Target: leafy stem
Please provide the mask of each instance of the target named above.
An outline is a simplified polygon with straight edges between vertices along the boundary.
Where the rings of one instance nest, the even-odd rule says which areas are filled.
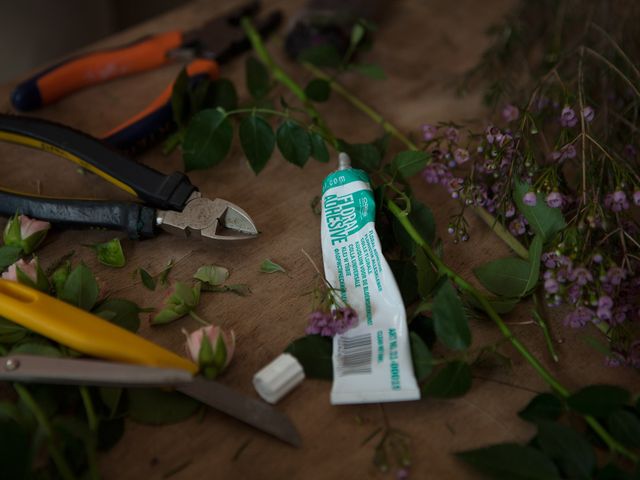
[[[482,294],[443,262],[412,224],[405,212],[391,199],[387,199],[387,207],[400,223],[416,244],[421,248],[438,271],[449,278],[462,290],[474,297],[489,317],[498,327],[501,332],[521,355],[536,371],[550,387],[558,393],[562,398],[567,399],[571,393],[557,380],[512,332],[484,295]],[[585,420],[607,445],[612,452],[616,452],[635,462],[639,460],[638,456],[626,448],[613,438],[599,422],[593,416],[584,416]]]
[[[242,18],[241,24],[257,56],[269,69],[274,78],[292,92],[303,104],[306,111],[313,121],[319,128],[332,145],[337,148],[337,140],[330,130],[317,110],[309,100],[303,88],[294,80],[276,63],[267,50],[258,31],[254,27],[248,18]]]
[[[20,384],[14,384],[14,388],[21,399],[34,416],[38,424],[47,438],[49,444],[48,448],[52,459],[56,466],[61,477],[66,480],[73,480],[76,478],[61,452],[55,442],[53,428],[46,415],[26,387]]]

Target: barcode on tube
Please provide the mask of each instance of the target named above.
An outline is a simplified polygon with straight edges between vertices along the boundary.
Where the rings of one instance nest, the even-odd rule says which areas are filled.
[[[363,374],[370,374],[372,370],[372,334],[365,334],[351,337],[338,337],[338,343],[337,372],[339,376]]]

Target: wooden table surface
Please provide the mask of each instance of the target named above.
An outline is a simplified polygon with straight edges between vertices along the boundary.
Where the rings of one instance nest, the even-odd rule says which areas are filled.
[[[277,405],[300,429],[304,445],[296,450],[215,411],[179,424],[157,427],[128,423],[124,437],[110,452],[101,455],[101,469],[105,479],[159,479],[179,467],[172,479],[231,478],[273,479],[358,478],[394,478],[377,471],[372,462],[375,442],[362,443],[387,418],[391,425],[411,436],[412,478],[431,479],[477,478],[475,474],[452,456],[452,452],[504,441],[525,441],[534,431],[515,415],[536,392],[548,390],[530,367],[510,348],[505,349],[513,360],[514,369],[477,373],[471,391],[461,399],[421,401],[381,405],[330,406],[329,399],[330,382],[309,379]],[[310,161],[303,170],[288,164],[277,153],[258,177],[252,173],[236,143],[229,158],[213,169],[189,173],[205,196],[225,198],[243,207],[255,220],[262,234],[255,241],[234,245],[215,245],[163,235],[141,243],[122,238],[128,265],[120,271],[99,265],[91,251],[79,245],[112,239],[113,232],[95,231],[52,232],[39,254],[44,265],[73,249],[109,287],[114,296],[129,298],[144,306],[157,305],[162,293],[148,291],[131,275],[135,267],[158,273],[171,258],[177,261],[170,278],[187,281],[199,266],[212,263],[229,267],[233,283],[248,283],[254,294],[245,298],[229,294],[206,295],[198,310],[202,316],[236,333],[238,341],[234,361],[221,381],[256,398],[251,382],[253,374],[283,351],[289,342],[303,334],[310,308],[309,292],[314,286],[314,271],[301,249],[320,262],[319,218],[313,214],[309,204],[320,192],[321,182],[334,166]],[[488,42],[483,32],[509,10],[511,0],[494,0],[490,2],[434,0],[398,0],[381,23],[375,46],[365,60],[380,64],[387,73],[387,80],[375,81],[348,74],[342,81],[406,132],[418,132],[421,123],[478,118],[485,113],[476,94],[458,99],[450,85],[475,63]],[[148,103],[177,73],[180,66],[174,65],[86,90],[42,110],[36,114],[99,135]],[[80,175],[70,162],[25,148],[1,144],[0,183],[13,188],[51,195],[72,195],[126,200],[127,194],[91,175]],[[584,343],[584,332],[568,331],[557,318],[552,326],[562,361],[552,365],[536,325],[513,325],[513,329],[568,387],[573,388],[600,381],[633,387],[638,377],[627,371],[605,368],[601,356]],[[440,235],[445,238],[445,259],[469,279],[473,267],[509,253],[503,244],[474,217],[468,217],[473,229],[472,241],[461,247],[447,243],[446,226],[448,217],[457,207],[442,191],[415,180],[416,195],[434,210]],[[148,33],[197,26],[235,2],[198,1],[98,43],[100,47],[123,44]],[[350,142],[369,141],[381,130],[336,95],[321,109],[333,130]],[[168,326],[151,328],[144,321],[141,334],[175,351],[182,352],[182,328],[196,329],[194,321],[186,317]],[[165,158],[157,147],[143,155],[140,160],[166,173],[182,168],[179,151]],[[294,77],[305,82],[309,75],[283,57],[281,33],[269,41],[268,48]],[[499,339],[497,329],[488,322],[473,323],[474,347]],[[241,100],[246,98],[243,58],[224,66],[223,74],[239,84]],[[285,266],[289,275],[258,273],[259,265],[267,257]],[[282,8],[288,18],[301,6],[301,0],[269,1],[269,8]],[[0,109],[11,111],[8,96],[15,83],[0,86]],[[529,319],[530,305],[525,303],[508,319],[515,322]],[[247,446],[236,460],[232,458],[243,444]]]

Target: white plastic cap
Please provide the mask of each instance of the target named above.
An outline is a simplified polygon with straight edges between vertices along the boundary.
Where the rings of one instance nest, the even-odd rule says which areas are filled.
[[[254,375],[253,380],[253,385],[260,396],[269,403],[274,404],[302,382],[305,377],[302,366],[295,357],[287,353],[283,353]]]
[[[338,158],[338,170],[343,170],[351,168],[351,160],[348,154],[344,152],[340,152]]]

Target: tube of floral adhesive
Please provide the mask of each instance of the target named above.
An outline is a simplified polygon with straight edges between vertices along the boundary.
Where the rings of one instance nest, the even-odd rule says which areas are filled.
[[[323,182],[321,238],[325,278],[343,301],[358,312],[359,322],[356,327],[334,337],[332,358],[334,377],[331,395],[331,404],[343,404],[416,400],[420,398],[420,392],[413,371],[405,309],[398,287],[389,266],[381,252],[380,242],[375,229],[375,202],[367,175],[364,171],[350,168],[350,158],[344,153],[339,154],[339,170],[330,174]]]

